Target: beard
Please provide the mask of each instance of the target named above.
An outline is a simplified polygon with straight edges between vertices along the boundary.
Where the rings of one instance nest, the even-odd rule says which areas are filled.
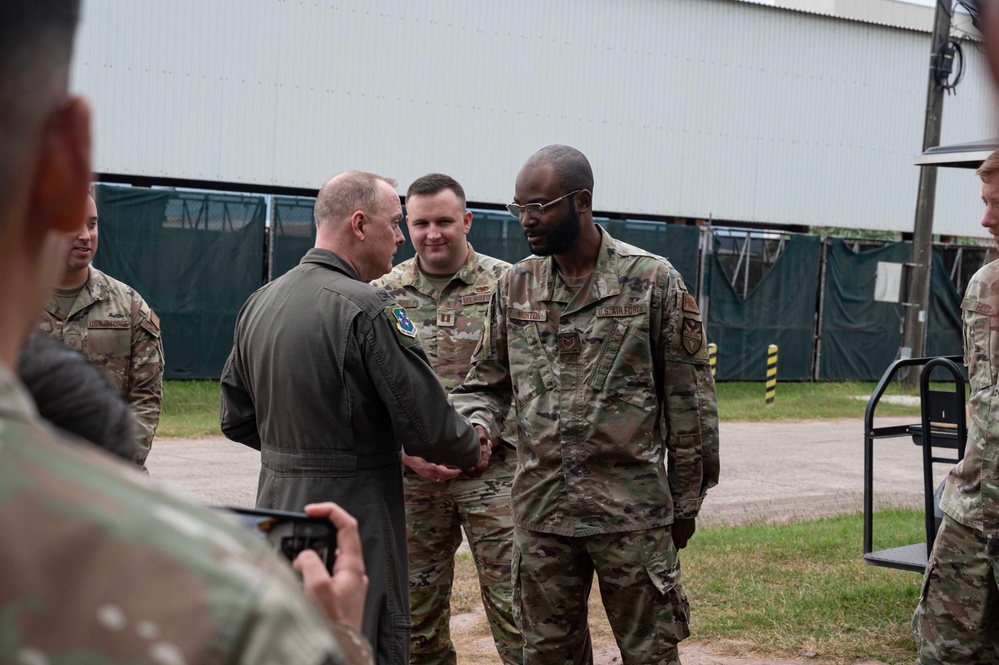
[[[570,200],[570,209],[560,221],[545,232],[544,237],[547,241],[544,247],[532,248],[532,253],[538,256],[560,255],[569,250],[580,234],[581,230],[579,215],[574,204]]]

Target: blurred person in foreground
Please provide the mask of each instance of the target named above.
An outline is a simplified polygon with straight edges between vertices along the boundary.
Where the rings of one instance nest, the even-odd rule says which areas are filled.
[[[5,0],[0,3],[0,280],[0,443],[0,617],[0,661],[24,663],[89,662],[170,663],[369,663],[370,651],[358,632],[366,584],[355,520],[334,504],[308,507],[310,515],[330,518],[340,531],[340,553],[332,577],[314,552],[304,552],[294,563],[314,601],[307,598],[293,572],[263,540],[224,516],[154,490],[141,474],[100,451],[72,444],[68,437],[40,419],[33,402],[14,373],[18,355],[58,277],[70,239],[85,215],[90,174],[90,108],[84,99],[68,95],[68,70],[79,9],[79,0]]]

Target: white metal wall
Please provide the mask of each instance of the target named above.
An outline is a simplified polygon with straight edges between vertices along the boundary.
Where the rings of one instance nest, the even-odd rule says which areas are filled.
[[[919,175],[911,160],[921,149],[929,44],[929,34],[726,0],[175,0],[86,0],[73,77],[74,87],[91,97],[96,111],[96,167],[98,172],[317,189],[328,177],[348,168],[371,170],[398,179],[400,193],[415,177],[436,169],[456,176],[475,202],[504,203],[511,199],[516,172],[532,151],[554,142],[581,148],[594,166],[596,210],[763,222],[911,231]],[[943,143],[993,136],[998,127],[980,53],[967,43],[968,67],[963,85],[945,101]],[[941,172],[935,229],[939,234],[978,235],[978,187],[971,172]]]

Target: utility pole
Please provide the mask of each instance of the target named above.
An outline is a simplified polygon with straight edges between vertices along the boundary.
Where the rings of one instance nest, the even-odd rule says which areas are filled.
[[[932,233],[937,175],[937,167],[924,165],[921,169],[915,216],[911,262],[913,266],[909,274],[909,295],[903,331],[903,347],[910,349],[911,357],[921,357],[925,355],[932,258]],[[944,48],[950,36],[952,0],[937,0],[932,38],[924,130],[923,150],[940,145],[944,89],[939,83],[935,72],[941,64],[938,60],[943,57]],[[909,372],[903,381],[903,388],[909,390],[918,387],[918,375],[914,372]]]

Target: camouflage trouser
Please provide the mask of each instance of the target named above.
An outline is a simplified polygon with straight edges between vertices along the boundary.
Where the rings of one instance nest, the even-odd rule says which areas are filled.
[[[497,649],[504,663],[520,665],[523,641],[514,623],[511,607],[512,520],[510,502],[512,471],[509,477],[468,479],[460,478],[441,485],[425,479],[407,470],[405,481],[410,577],[411,642],[410,663],[456,664],[456,652],[449,636],[450,602],[454,571],[454,555],[461,543],[461,527],[465,531],[478,572],[482,600]]]
[[[592,662],[592,648],[587,620],[588,600],[594,572],[597,576],[603,604],[625,664],[679,664],[677,643],[689,635],[689,605],[680,583],[680,566],[669,527],[582,537],[567,537],[525,530],[517,527],[514,536],[514,612],[525,638],[524,665],[580,664]]]
[[[996,569],[999,564],[999,542],[993,542],[991,555],[988,541],[980,531],[963,525],[945,515],[935,540],[924,578],[920,600],[911,623],[917,644],[918,662],[924,665],[972,663],[978,664],[999,663],[999,592]]]

